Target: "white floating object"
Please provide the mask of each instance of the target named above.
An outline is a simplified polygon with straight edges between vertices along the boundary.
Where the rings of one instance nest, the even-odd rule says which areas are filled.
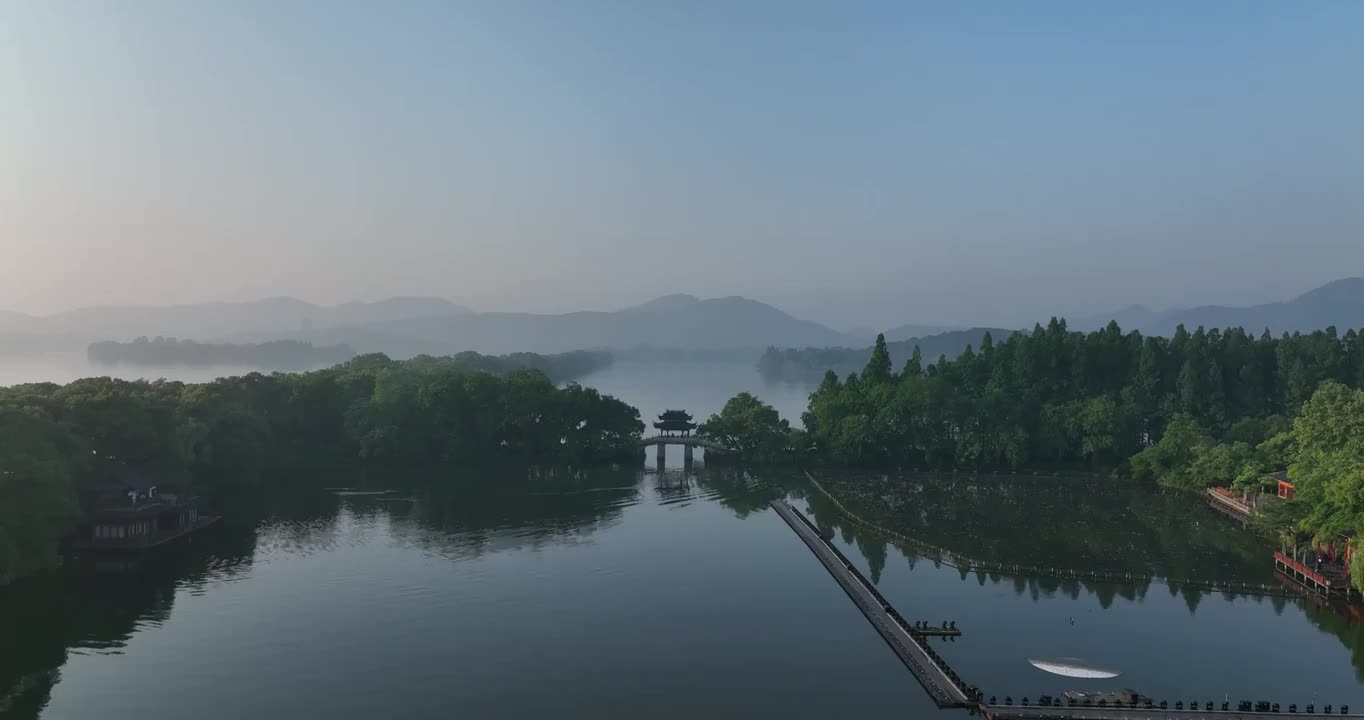
[[[1036,659],[1029,658],[1029,663],[1040,670],[1067,677],[1091,679],[1106,679],[1120,676],[1120,672],[1092,666],[1082,659],[1074,658]]]

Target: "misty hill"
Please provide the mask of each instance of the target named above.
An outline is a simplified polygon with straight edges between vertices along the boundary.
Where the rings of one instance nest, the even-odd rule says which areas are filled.
[[[543,314],[496,312],[411,318],[328,329],[301,334],[303,339],[330,344],[349,344],[363,351],[380,350],[400,356],[419,353],[440,354],[469,350],[485,353],[531,352],[550,353],[579,349],[673,348],[680,350],[752,350],[755,355],[768,345],[821,346],[847,344],[849,337],[823,325],[796,318],[770,305],[740,297],[701,299],[686,295],[671,295],[620,311]]]
[[[688,294],[672,294],[659,297],[636,306],[625,308],[624,311],[643,312],[669,312],[681,310],[702,302],[698,297]]]
[[[968,329],[958,326],[951,326],[916,324],[904,324],[884,331],[884,337],[888,343],[903,341],[948,333]],[[874,339],[875,333],[870,336]]]
[[[15,312],[0,310],[0,331],[15,332],[32,332],[41,326],[41,320],[35,317]]]
[[[1068,321],[1068,325],[1071,329],[1088,332],[1105,328],[1110,321],[1116,321],[1123,331],[1139,330],[1145,334],[1149,334],[1144,328],[1150,327],[1159,321],[1162,313],[1141,305],[1132,305],[1110,313],[1097,315],[1080,318],[1074,321]]]
[[[820,348],[809,347],[802,349],[769,347],[758,362],[758,369],[764,378],[792,382],[818,382],[827,370],[832,370],[844,377],[848,372],[861,372],[870,358],[872,346],[861,348],[830,347]],[[994,340],[1002,341],[1015,331],[999,328],[973,328],[887,343],[893,366],[897,372],[911,355],[915,346],[919,346],[925,366],[942,356],[953,359],[962,353],[968,345],[978,349],[985,334],[989,333]]]
[[[172,336],[205,341],[252,335],[267,336],[289,336],[319,328],[382,323],[412,318],[464,314],[468,309],[439,298],[398,297],[376,302],[353,302],[332,306],[317,305],[289,297],[279,297],[247,302],[222,302],[167,306],[111,306],[91,307],[40,317],[7,312],[0,313],[0,346],[47,346],[58,344],[77,347],[111,337]]]
[[[1307,332],[1333,326],[1343,329],[1358,326],[1364,318],[1364,277],[1337,280],[1286,301],[1245,307],[1233,307],[1213,305],[1164,311],[1156,311],[1140,306],[1132,306],[1116,312],[1082,318],[1070,324],[1072,328],[1082,330],[1098,329],[1115,318],[1124,331],[1138,330],[1147,335],[1170,335],[1180,323],[1190,330],[1198,326],[1223,328],[1240,327],[1257,334],[1267,327],[1275,335],[1285,332]]]
[[[287,297],[240,303],[210,303],[162,307],[92,307],[44,317],[7,313],[0,315],[0,349],[79,347],[112,337],[173,336],[203,342],[259,343],[280,340],[300,340],[318,346],[346,345],[361,353],[382,352],[397,358],[473,351],[496,354],[520,352],[555,353],[581,349],[615,349],[666,348],[689,351],[752,351],[755,356],[767,345],[818,346],[849,344],[853,338],[817,323],[799,319],[767,304],[740,297],[706,299],[682,294],[661,297],[643,304],[613,312],[575,312],[563,314],[474,313],[461,306],[436,298],[395,298],[378,302],[322,306]]]

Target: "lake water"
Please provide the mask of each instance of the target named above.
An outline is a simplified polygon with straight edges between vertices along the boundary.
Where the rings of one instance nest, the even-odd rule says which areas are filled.
[[[1342,614],[1295,599],[1202,592],[1157,580],[1132,583],[1081,582],[961,572],[849,524],[803,476],[792,471],[748,472],[727,468],[657,469],[644,465],[590,470],[448,471],[417,477],[370,477],[359,491],[281,492],[224,508],[224,523],[132,567],[80,565],[0,591],[0,718],[330,717],[619,718],[923,716],[935,712],[930,700],[826,571],[767,503],[785,497],[820,525],[907,618],[956,622],[965,635],[939,647],[966,680],[999,697],[1128,687],[1171,700],[1240,698],[1364,707],[1364,632]],[[1180,578],[1198,576],[1245,583],[1272,583],[1267,543],[1192,499],[1093,479],[878,476],[824,471],[818,479],[857,512],[920,541],[984,560]],[[632,402],[709,413],[727,390],[705,395],[703,377],[674,374],[605,377],[600,385]],[[1077,657],[1123,673],[1112,680],[1078,680],[1046,674],[1027,663],[1037,657]],[[666,388],[670,380],[693,384],[702,405]]]
[[[64,384],[80,378],[108,376],[128,380],[148,379],[153,380],[162,378],[192,383],[209,382],[219,377],[243,375],[261,369],[242,366],[176,366],[151,368],[132,365],[110,365],[91,363],[85,351],[60,351],[62,352],[0,353],[0,386],[42,382]]]
[[[382,495],[322,490],[281,495],[229,510],[227,522],[139,568],[75,569],[0,592],[0,681],[9,717],[84,718],[202,717],[528,717],[843,717],[863,713],[924,714],[933,709],[924,692],[793,532],[766,505],[786,496],[824,528],[907,618],[956,621],[966,634],[941,650],[967,680],[1000,697],[1127,687],[1168,699],[1251,698],[1361,704],[1361,627],[1328,610],[1280,597],[1230,597],[1146,582],[1132,586],[980,576],[930,562],[850,525],[799,476],[696,467],[691,472],[639,469],[545,470],[424,478]],[[1181,497],[1121,490],[1148,522],[1119,511],[1075,525],[1059,517],[1067,507],[1089,513],[1115,499],[1114,488],[1082,480],[984,479],[952,507],[931,503],[902,530],[1001,562],[1023,553],[1035,561],[1185,574],[1204,569],[1225,579],[1268,582],[1267,549],[1216,513]],[[1048,675],[1027,664],[1030,657],[1080,657],[1124,673],[1115,680],[1075,680]],[[933,488],[950,480],[826,475],[824,484],[855,497],[878,482]],[[907,510],[896,500],[887,515]]]

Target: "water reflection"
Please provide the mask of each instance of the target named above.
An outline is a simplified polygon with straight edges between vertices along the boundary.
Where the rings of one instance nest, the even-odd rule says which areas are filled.
[[[833,475],[819,478],[822,486],[858,515],[923,543],[922,548],[900,544],[875,531],[849,522],[827,497],[808,485],[792,485],[789,492],[800,499],[822,532],[840,537],[866,560],[872,581],[878,583],[888,561],[888,548],[893,544],[910,567],[924,560],[939,568],[945,563],[921,549],[927,546],[992,565],[1102,572],[1110,577],[1095,579],[1047,574],[984,572],[957,567],[960,578],[1012,586],[1015,593],[1036,599],[1060,595],[1076,599],[1083,593],[1096,597],[1104,609],[1119,598],[1138,602],[1156,587],[1182,598],[1192,613],[1209,593],[1237,597],[1248,593],[1214,591],[1196,585],[1165,581],[1169,578],[1256,584],[1275,588],[1267,541],[1187,497],[1105,480],[944,476]],[[1287,601],[1282,595],[1249,594],[1281,609]],[[1130,581],[1113,581],[1113,575],[1130,575]]]
[[[178,592],[197,593],[210,592],[213,584],[229,582],[248,573],[254,552],[255,535],[248,523],[227,523],[193,542],[171,546],[152,562],[136,558],[76,558],[62,571],[0,589],[0,713],[0,717],[34,717],[47,703],[54,685],[60,680],[60,669],[70,654],[119,653],[129,639],[140,630],[159,627],[169,617]]]
[[[80,692],[54,692],[63,668],[83,686],[99,679],[78,655],[144,650],[139,662],[194,646],[193,618],[218,618],[238,633],[261,635],[225,648],[194,682],[224,684],[223,674],[259,681],[241,666],[271,657],[324,658],[349,652],[398,698],[429,686],[433,703],[452,693],[491,712],[528,662],[563,668],[581,647],[596,648],[606,664],[654,656],[674,674],[717,652],[773,667],[772,689],[813,662],[792,656],[788,638],[847,621],[849,634],[867,630],[840,593],[819,594],[830,587],[803,547],[767,509],[771,499],[790,498],[845,550],[909,617],[965,619],[966,635],[947,653],[971,680],[998,692],[1035,693],[1039,688],[1004,655],[1087,655],[1101,632],[1145,692],[1181,681],[1156,674],[1166,663],[1140,647],[1147,623],[1210,634],[1218,623],[1264,622],[1267,614],[1306,615],[1273,625],[1289,641],[1320,629],[1344,645],[1364,682],[1364,629],[1345,615],[1284,598],[1239,598],[1145,579],[1149,574],[1257,581],[1269,577],[1266,543],[1189,499],[1112,484],[1032,478],[1014,482],[975,478],[897,478],[829,473],[820,479],[863,512],[927,543],[989,561],[1129,571],[1144,578],[1124,583],[955,570],[911,547],[850,523],[797,472],[697,466],[656,472],[629,466],[583,471],[566,468],[483,469],[360,478],[352,491],[277,491],[221,509],[229,521],[152,562],[123,569],[89,563],[0,593],[0,717],[35,717],[56,696],[53,712],[81,706]],[[273,668],[280,676],[274,703],[343,694],[325,673]],[[730,624],[705,601],[726,592],[726,607],[752,607],[751,627]],[[456,661],[467,679],[453,686],[421,678]],[[656,680],[620,669],[622,692],[648,693]],[[229,587],[251,591],[197,613],[187,595],[234,596]],[[182,636],[152,649],[128,641],[140,632]],[[545,698],[584,698],[592,688],[564,682]],[[269,625],[254,629],[242,615],[268,607]],[[150,670],[134,663],[119,676],[137,685]],[[867,655],[880,671],[883,648],[871,641]],[[423,640],[434,627],[460,643]],[[1238,672],[1256,659],[1221,660]],[[803,627],[789,635],[772,629],[771,623]],[[802,607],[773,620],[770,608]],[[177,623],[163,629],[178,601]],[[1073,612],[1083,628],[1063,624]],[[858,647],[850,634],[844,652]]]
[[[1164,578],[1207,578],[1216,582],[1263,583],[1282,593],[1273,578],[1269,541],[1186,496],[1104,480],[952,476],[922,477],[825,473],[817,479],[850,510],[876,524],[940,549],[994,563],[1131,573],[1133,579],[1123,582],[1043,575],[1011,574],[952,568],[914,546],[887,540],[885,535],[849,521],[827,496],[808,484],[790,483],[786,489],[825,534],[839,539],[865,562],[869,577],[879,584],[891,563],[953,573],[961,582],[982,588],[1004,588],[1035,603],[1058,598],[1089,599],[1108,611],[1124,600],[1128,608],[1162,594],[1181,601],[1192,618],[1209,599],[1217,598],[1220,613],[1237,601],[1262,606],[1281,617],[1291,606],[1314,626],[1336,638],[1349,652],[1357,681],[1364,683],[1364,618],[1358,610],[1288,596],[1214,591],[1191,585],[1168,582]],[[1276,634],[1301,635],[1296,622],[1288,621],[1274,629]],[[1084,618],[1091,631],[1112,621]]]
[[[569,468],[533,468],[526,470],[488,470],[476,477],[453,483],[431,484],[412,490],[408,500],[377,499],[393,519],[392,535],[418,548],[452,559],[476,557],[491,552],[543,547],[549,544],[577,543],[618,523],[625,509],[640,501],[639,471],[619,467],[585,471]]]
[[[219,527],[156,554],[78,558],[61,572],[0,589],[0,717],[35,717],[46,704],[70,653],[117,653],[136,632],[158,628],[169,617],[177,593],[201,594],[248,574],[258,558],[307,556],[372,543],[381,527],[387,540],[452,560],[475,558],[488,553],[578,542],[617,523],[625,509],[641,500],[640,473],[636,468],[598,469],[588,472],[566,468],[494,468],[452,477],[427,474],[388,477],[395,489],[381,492],[344,490],[278,491],[238,500],[221,509],[227,520]]]
[[[1102,479],[1015,477],[958,475],[893,477],[885,475],[848,475],[823,478],[822,484],[853,512],[916,539],[986,563],[1187,579],[1198,578],[1210,582],[1272,584],[1272,568],[1266,561],[1270,543],[1184,495],[1166,493],[1133,483]]]
[[[739,518],[745,518],[757,512],[766,512],[771,501],[784,497],[789,493],[789,488],[802,481],[793,473],[776,470],[755,471],[729,467],[707,468],[703,482],[720,504],[730,510]]]

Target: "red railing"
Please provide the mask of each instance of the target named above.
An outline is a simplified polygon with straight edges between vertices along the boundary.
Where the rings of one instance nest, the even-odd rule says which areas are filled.
[[[1300,562],[1285,554],[1279,551],[1274,551],[1274,557],[1279,561],[1323,586],[1330,587],[1332,582],[1321,574],[1309,568]]]
[[[1247,503],[1239,493],[1235,493],[1223,487],[1209,487],[1208,490],[1209,497],[1227,507],[1246,515],[1254,514],[1255,506],[1253,502]]]

